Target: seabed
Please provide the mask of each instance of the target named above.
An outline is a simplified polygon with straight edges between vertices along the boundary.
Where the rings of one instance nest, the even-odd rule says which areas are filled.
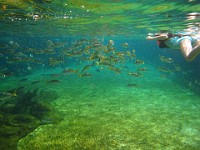
[[[41,75],[41,72],[29,76],[27,81],[18,84],[28,85],[34,88],[39,87],[44,90],[56,92],[58,96],[56,100],[49,102],[59,114],[61,119],[55,122],[45,120],[47,123],[40,125],[34,130],[26,136],[20,139],[17,146],[19,150],[44,150],[48,149],[52,150],[59,149],[78,150],[82,149],[91,150],[110,150],[114,149],[121,150],[144,149],[168,149],[173,150],[182,149],[192,150],[200,148],[200,125],[199,113],[200,107],[199,96],[187,88],[174,83],[170,78],[160,78],[158,71],[148,67],[149,71],[142,77],[133,77],[126,74],[117,74],[108,71],[96,72],[90,77],[79,77],[73,74],[67,76],[55,77],[63,82],[50,84],[45,82],[44,78],[51,79],[47,72]],[[42,81],[34,85],[30,85],[30,82],[39,79]],[[12,79],[6,81],[12,83]],[[56,72],[55,70],[49,73]]]

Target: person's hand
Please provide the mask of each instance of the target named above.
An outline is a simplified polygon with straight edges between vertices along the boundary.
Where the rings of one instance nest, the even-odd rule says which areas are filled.
[[[154,37],[149,35],[145,38],[148,40],[153,40],[154,38]]]

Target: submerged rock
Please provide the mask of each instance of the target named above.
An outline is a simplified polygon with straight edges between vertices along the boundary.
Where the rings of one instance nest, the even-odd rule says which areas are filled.
[[[6,102],[1,105],[0,106],[0,149],[5,150],[9,150],[9,149],[13,150],[17,149],[17,144],[18,140],[25,136],[29,133],[36,129],[38,126],[46,124],[50,124],[55,123],[61,120],[60,116],[58,115],[57,114],[49,102],[54,100],[58,97],[56,93],[54,92],[38,92],[38,88],[32,91],[29,91],[25,92],[23,88],[23,92],[22,90],[20,91],[18,96],[13,99]]]

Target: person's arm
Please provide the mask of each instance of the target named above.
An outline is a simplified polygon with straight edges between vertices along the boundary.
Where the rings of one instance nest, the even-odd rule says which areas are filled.
[[[160,34],[162,35],[154,36],[147,36],[146,39],[149,40],[164,40],[168,39],[168,36],[165,34]]]
[[[196,42],[196,45],[193,49],[192,46],[191,41],[189,39],[185,39],[181,41],[180,44],[180,48],[183,55],[187,61],[191,61],[195,59],[197,56],[198,55],[200,54],[200,40]]]

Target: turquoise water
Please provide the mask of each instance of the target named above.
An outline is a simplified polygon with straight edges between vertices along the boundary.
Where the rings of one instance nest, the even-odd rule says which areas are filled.
[[[186,29],[199,30],[199,1],[162,1],[158,2],[148,1],[122,1],[118,0],[90,1],[57,1],[45,0],[37,1],[33,0],[26,2],[21,0],[15,1],[0,1],[1,6],[0,29],[1,36],[0,57],[0,149],[39,150],[54,149],[79,150],[145,150],[149,149],[192,150],[198,150],[200,146],[200,61],[199,56],[192,62],[185,61],[180,51],[158,48],[155,41],[147,41],[145,38],[148,32],[155,32],[165,29],[176,31]]]
[[[49,84],[44,82],[38,83],[37,87],[41,87],[42,90],[55,91],[59,96],[52,104],[62,117],[62,120],[54,124],[49,124],[40,126],[19,141],[18,146],[19,149],[103,149],[190,149],[198,149],[199,145],[199,96],[188,88],[182,87],[169,79],[165,78],[160,78],[159,74],[155,68],[147,65],[149,69],[142,78],[138,78],[115,74],[108,72],[94,72],[94,77],[81,78],[75,75],[57,77],[63,82],[55,84]],[[31,80],[44,78],[52,78],[47,75],[38,73],[27,77]],[[126,85],[135,83],[137,86],[129,87]],[[49,73],[57,71],[52,69]]]

